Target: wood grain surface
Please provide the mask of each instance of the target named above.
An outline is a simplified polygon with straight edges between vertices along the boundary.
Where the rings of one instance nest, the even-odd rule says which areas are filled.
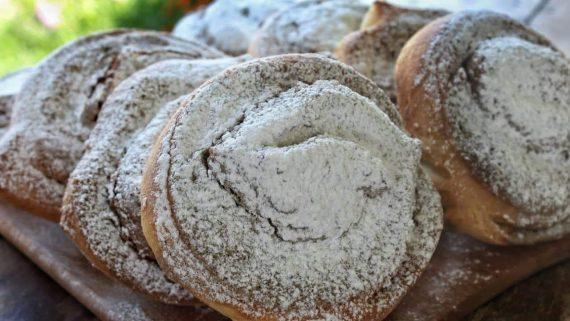
[[[80,321],[97,321],[96,317],[41,270],[4,239],[0,236],[0,320],[7,321],[24,320],[28,321],[53,320]]]
[[[550,321],[570,321],[570,260],[545,270],[506,291],[468,316],[464,321],[535,321],[539,320]]]
[[[56,223],[50,222],[31,215],[10,205],[0,204],[0,233],[31,260],[91,311],[101,320],[149,321],[153,320],[184,321],[215,321],[228,320],[217,313],[207,308],[199,309],[167,305],[152,301],[122,285],[109,279],[90,265],[71,241],[67,237]]]
[[[561,261],[570,256],[570,238],[556,242],[527,247],[499,247],[487,245],[463,235],[446,230],[428,268],[415,286],[388,319],[393,321],[438,320],[459,320],[483,303],[519,281],[546,267]],[[220,321],[226,319],[208,308],[198,309],[167,305],[154,302],[107,278],[91,266],[61,230],[57,224],[37,218],[9,205],[1,204],[0,209],[0,233],[64,288],[102,320],[119,320]]]
[[[518,282],[547,267],[570,258],[570,236],[559,241],[530,246],[496,246],[485,244],[467,236],[449,230],[443,233],[436,251],[428,267],[417,283],[387,320],[394,321],[418,321],[422,320],[439,321],[460,320],[481,305]]]

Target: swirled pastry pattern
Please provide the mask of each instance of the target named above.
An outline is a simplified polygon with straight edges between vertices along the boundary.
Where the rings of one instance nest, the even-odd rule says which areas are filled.
[[[0,196],[26,209],[54,220],[59,219],[59,210],[66,182],[71,172],[83,154],[84,144],[97,121],[100,110],[108,96],[120,82],[135,72],[161,60],[180,58],[206,58],[223,57],[222,53],[199,42],[185,41],[160,32],[125,30],[117,30],[87,36],[72,42],[57,50],[38,65],[30,79],[26,81],[14,103],[10,128],[0,141]]]
[[[421,171],[419,142],[409,137],[399,126],[399,117],[390,101],[373,83],[341,63],[316,55],[287,55],[257,60],[229,69],[197,90],[173,118],[157,142],[143,180],[143,228],[160,263],[171,276],[213,307],[232,317],[239,315],[247,319],[267,317],[288,320],[330,320],[363,319],[386,315],[414,281],[433,252],[441,228],[439,199]]]
[[[436,185],[442,194],[447,218],[459,228],[485,241],[502,244],[513,243],[525,244],[561,238],[570,231],[570,81],[570,64],[567,57],[540,35],[504,15],[483,11],[479,12],[460,12],[432,22],[415,35],[405,47],[397,63],[398,101],[409,132],[423,140],[425,148],[424,158],[432,171]]]
[[[168,280],[155,261],[142,233],[140,222],[139,188],[144,164],[150,152],[150,146],[169,116],[178,106],[183,97],[214,75],[243,59],[234,57],[205,60],[169,60],[155,64],[136,73],[122,82],[105,102],[97,124],[87,142],[88,148],[70,177],[63,204],[62,225],[81,250],[99,269],[133,288],[164,302],[183,304],[195,304],[192,296],[178,285]]]
[[[446,109],[459,150],[470,159],[478,174],[496,193],[500,193],[521,210],[533,215],[522,214],[512,222],[521,227],[548,227],[568,219],[570,215],[570,63],[566,57],[550,48],[537,45],[519,38],[500,37],[481,42],[463,68],[458,71],[453,80],[454,84],[447,100]]]

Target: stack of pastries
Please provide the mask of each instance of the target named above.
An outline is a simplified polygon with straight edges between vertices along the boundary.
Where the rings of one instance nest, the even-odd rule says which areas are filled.
[[[235,320],[381,320],[391,312],[427,266],[439,240],[445,218],[451,227],[486,242],[503,245],[530,244],[559,239],[570,232],[570,61],[546,39],[510,17],[490,12],[450,12],[401,8],[380,1],[368,6],[348,0],[217,1],[185,17],[170,35],[153,31],[117,30],[85,36],[55,51],[29,72],[24,83],[2,101],[0,117],[11,119],[0,124],[0,197],[35,214],[58,222],[87,258],[101,272],[160,302],[183,305],[206,305]]]

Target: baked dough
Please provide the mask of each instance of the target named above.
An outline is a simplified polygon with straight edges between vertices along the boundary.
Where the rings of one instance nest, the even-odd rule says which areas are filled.
[[[19,70],[15,72],[6,75],[0,78],[0,138],[7,129],[9,125],[12,112],[12,107],[15,97],[20,91],[23,84],[30,76],[33,73],[34,67]]]
[[[434,21],[419,32],[408,42],[397,61],[396,76],[398,91],[398,104],[409,131],[424,142],[425,161],[441,194],[447,218],[454,226],[484,241],[500,244],[527,244],[561,238],[570,231],[570,94],[570,64],[567,57],[540,35],[504,15],[484,11],[480,12],[462,12]]]
[[[396,60],[403,46],[417,31],[430,22],[449,13],[442,10],[431,10],[406,8],[395,6],[383,1],[376,1],[370,8],[363,21],[361,29],[345,36],[335,50],[335,56],[341,61],[350,65],[375,82],[395,101],[396,95],[395,82],[393,77]]]
[[[347,0],[308,0],[299,2],[272,15],[266,19],[252,41],[248,52],[255,57],[262,57],[281,54],[294,53],[301,53],[332,52],[345,35],[358,29],[367,10],[369,7],[357,1]]]
[[[222,57],[222,53],[197,42],[185,41],[160,32],[117,30],[92,35],[76,40],[54,52],[38,65],[32,77],[25,83],[13,106],[13,115],[10,128],[0,140],[0,196],[38,215],[57,221],[63,192],[68,176],[83,153],[85,141],[97,121],[99,111],[112,89],[132,73],[158,61],[175,58]]]
[[[89,260],[104,273],[154,298],[168,303],[187,304],[195,303],[192,297],[179,286],[167,280],[151,254],[140,227],[140,213],[139,192],[143,166],[150,152],[150,146],[164,124],[180,103],[184,96],[211,77],[245,58],[221,58],[208,60],[169,60],[157,63],[135,73],[121,83],[107,99],[99,116],[98,121],[87,142],[88,148],[72,173],[66,190],[62,210],[62,226]]]
[[[346,65],[319,55],[293,54],[254,60],[229,69],[198,88],[171,119],[156,142],[144,173],[142,185],[142,215],[143,231],[159,263],[167,275],[212,307],[234,320],[380,320],[392,310],[425,267],[434,250],[442,228],[442,214],[438,196],[420,167],[420,144],[401,129],[399,115],[387,96],[373,83]]]
[[[266,18],[273,13],[293,3],[293,0],[218,0],[200,10],[190,13],[179,21],[174,28],[173,35],[186,39],[194,39],[202,41],[230,55],[240,55],[246,53],[252,37]]]

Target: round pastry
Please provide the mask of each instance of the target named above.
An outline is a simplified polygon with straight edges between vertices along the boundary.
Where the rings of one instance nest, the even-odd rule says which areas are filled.
[[[405,46],[397,62],[396,79],[398,90],[398,103],[408,130],[423,141],[425,161],[441,194],[446,216],[452,224],[461,230],[484,241],[499,244],[526,244],[560,238],[570,231],[570,64],[567,58],[546,39],[506,16],[485,11],[458,13],[435,21],[418,32]]]
[[[30,76],[33,72],[35,68],[25,68],[4,76],[0,80],[0,136],[2,136],[9,126],[13,104],[15,97],[20,91],[23,84]]]
[[[99,111],[110,91],[121,81],[134,72],[158,61],[175,58],[221,57],[222,53],[197,42],[185,41],[159,32],[118,30],[84,37],[67,45],[53,53],[39,65],[33,75],[24,85],[13,106],[14,113],[10,128],[0,141],[0,196],[32,212],[53,220],[57,220],[64,189],[68,176],[83,153],[84,142],[97,121]]]
[[[345,35],[358,29],[368,7],[358,1],[346,0],[309,0],[296,3],[268,17],[253,39],[249,49],[251,55],[258,57],[290,53],[311,53],[334,50],[338,43]]]
[[[271,1],[263,0],[217,0],[206,7],[200,10],[190,13],[178,22],[174,28],[173,35],[186,39],[198,39],[223,51],[231,55],[240,55],[246,53],[252,36],[256,32],[263,21],[271,14],[293,3],[293,0],[275,0]]]
[[[155,143],[143,175],[141,198],[143,231],[159,263],[167,275],[212,307],[234,320],[380,320],[391,311],[424,269],[434,250],[442,228],[442,212],[437,193],[420,168],[420,144],[399,127],[399,115],[386,95],[372,82],[344,64],[319,55],[293,54],[259,59],[228,69],[197,89],[170,120]]]
[[[344,37],[336,49],[335,55],[339,60],[352,66],[379,85],[394,101],[396,97],[395,84],[393,74],[396,60],[402,48],[408,39],[426,24],[437,18],[447,14],[444,10],[426,10],[401,8],[382,1],[376,1],[370,8],[364,19],[360,30],[349,34]]]
[[[108,275],[132,287],[166,303],[192,303],[192,297],[179,286],[167,280],[148,248],[140,226],[140,214],[139,189],[143,168],[153,140],[180,102],[180,96],[191,92],[196,87],[225,68],[243,60],[242,58],[223,58],[208,60],[169,60],[157,63],[130,76],[116,88],[103,105],[98,121],[87,142],[87,149],[69,178],[63,202],[61,224],[86,257],[98,268]]]

